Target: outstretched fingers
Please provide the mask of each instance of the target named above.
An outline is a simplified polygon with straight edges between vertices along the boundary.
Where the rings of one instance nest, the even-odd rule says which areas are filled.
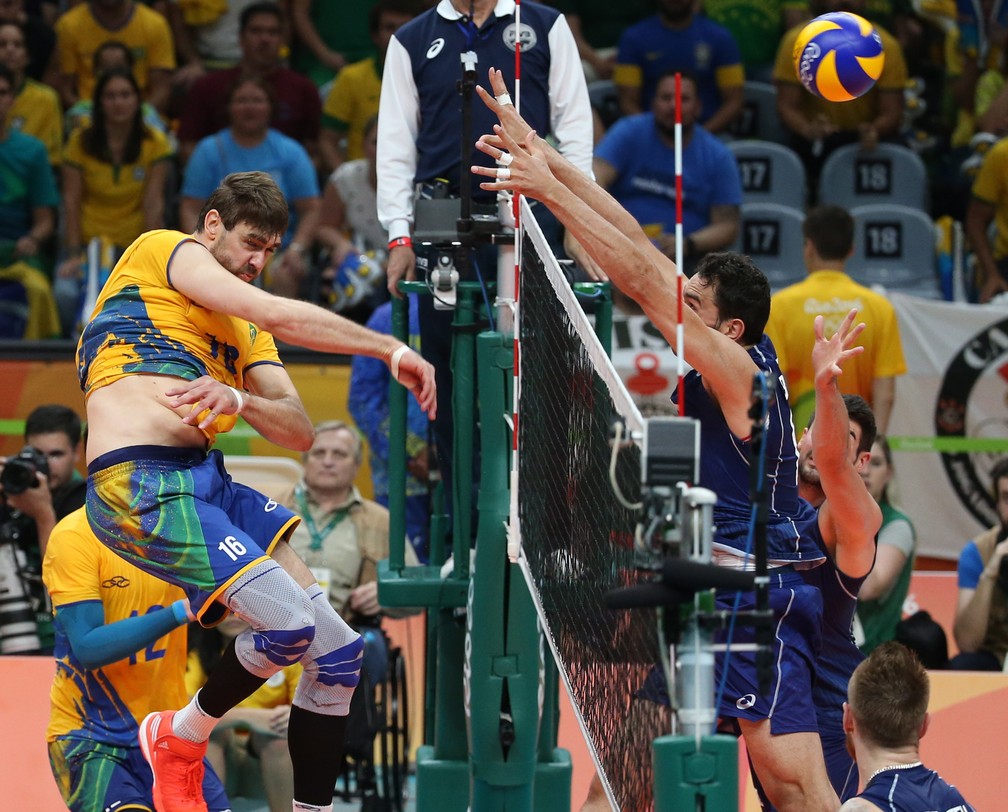
[[[859,312],[854,308],[849,311],[843,320],[837,332],[841,338],[845,348],[850,346],[853,341],[862,333],[866,326],[863,322],[853,326],[854,322]]]
[[[491,67],[488,73],[488,77],[495,96],[499,96],[508,93],[508,89],[504,80],[502,71],[498,69]]]

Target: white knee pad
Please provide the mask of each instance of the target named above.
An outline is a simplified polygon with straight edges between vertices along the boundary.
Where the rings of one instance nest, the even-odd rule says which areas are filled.
[[[348,626],[331,606],[319,587],[315,585],[308,590],[315,608],[316,635],[302,661],[303,672],[295,693],[294,704],[307,710],[324,715],[344,716],[348,714],[351,696],[359,680],[364,644],[360,635]]]
[[[224,602],[233,612],[249,621],[252,628],[237,637],[234,645],[239,659],[250,673],[267,678],[281,669],[302,659],[308,651],[315,636],[315,612],[313,603],[307,594],[281,566],[272,560],[257,565],[242,575],[225,593]]]

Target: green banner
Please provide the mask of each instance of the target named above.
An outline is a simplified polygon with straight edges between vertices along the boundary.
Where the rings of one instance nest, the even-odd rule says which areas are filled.
[[[948,437],[918,436],[892,436],[887,438],[893,451],[917,453],[921,452],[964,453],[982,452],[995,453],[1008,452],[1008,438]]]

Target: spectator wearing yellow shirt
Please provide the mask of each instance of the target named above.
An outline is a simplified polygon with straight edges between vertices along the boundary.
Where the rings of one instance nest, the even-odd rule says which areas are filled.
[[[119,249],[125,249],[143,232],[164,227],[165,186],[172,149],[165,134],[146,125],[142,119],[140,89],[128,68],[109,69],[98,78],[92,123],[73,131],[65,148],[61,170],[63,195],[65,259],[57,267],[56,293],[65,330],[72,326],[83,273],[86,247],[90,240],[98,238]]]
[[[135,56],[135,75],[144,98],[161,111],[165,110],[169,99],[171,78],[176,66],[174,43],[169,23],[161,14],[134,0],[103,0],[81,3],[61,14],[55,25],[57,38],[56,53],[59,69],[59,90],[65,107],[71,107],[78,99],[93,97],[97,76],[92,72],[93,55],[100,45],[111,38],[125,43]]]
[[[50,87],[28,77],[26,73],[30,60],[25,32],[21,25],[11,22],[0,22],[0,61],[10,69],[15,78],[15,96],[5,122],[11,128],[36,137],[44,143],[51,164],[58,165],[63,144],[62,110],[58,94]]]
[[[397,29],[415,16],[417,9],[417,0],[380,0],[370,10],[368,19],[370,37],[377,50],[377,54],[346,66],[337,75],[331,85],[323,106],[322,127],[319,148],[326,169],[333,171],[345,161],[357,160],[365,157],[363,143],[366,124],[378,113],[381,79],[385,56],[391,38]],[[342,143],[345,137],[345,149]]]

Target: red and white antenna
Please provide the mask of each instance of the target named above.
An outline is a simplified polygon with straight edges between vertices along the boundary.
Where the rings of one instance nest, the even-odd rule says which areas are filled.
[[[512,198],[512,208],[514,223],[513,332],[512,451],[512,463],[510,475],[510,484],[511,514],[512,521],[517,522],[518,510],[518,452],[519,430],[520,364],[521,353],[520,340],[520,282],[522,230],[521,226],[520,205],[521,194],[516,190]],[[513,101],[516,112],[520,114],[521,86],[521,0],[515,0],[515,76]],[[508,556],[511,561],[518,561],[520,544],[516,527],[509,533]]]
[[[683,314],[683,291],[685,276],[683,270],[683,242],[682,203],[683,192],[682,185],[682,122],[681,99],[681,74],[677,72],[675,76],[675,114],[674,137],[676,203],[675,240],[675,252],[677,296],[676,348],[677,362],[677,400],[679,417],[685,416],[684,380],[686,372],[685,364]]]

